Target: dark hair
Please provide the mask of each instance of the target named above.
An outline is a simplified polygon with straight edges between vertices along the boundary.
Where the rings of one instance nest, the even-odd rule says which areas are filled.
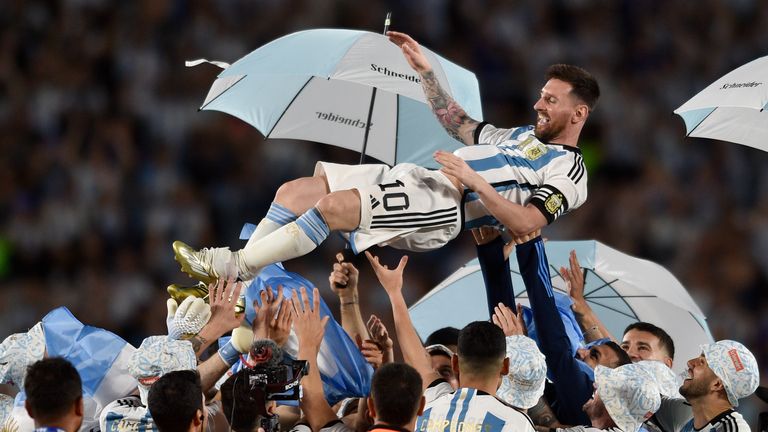
[[[376,412],[376,419],[392,426],[404,427],[414,418],[419,408],[422,395],[422,380],[420,374],[412,367],[403,363],[389,363],[380,367],[373,376],[371,386],[371,395]]]
[[[150,387],[148,395],[148,408],[154,422],[161,432],[180,432],[188,430],[189,426],[194,419],[197,410],[203,411],[201,381],[198,372],[194,370],[182,370],[166,373]]]
[[[237,432],[255,430],[259,419],[259,411],[265,410],[265,405],[266,401],[261,401],[261,407],[257,406],[255,401],[250,392],[248,371],[244,369],[228,378],[220,387],[223,413],[229,422],[232,429]]]
[[[467,325],[460,331],[458,339],[458,353],[461,368],[467,368],[465,371],[481,374],[497,367],[506,354],[506,341],[503,331],[497,326],[487,321],[476,321]]]
[[[445,327],[435,331],[428,336],[425,343],[426,346],[438,344],[445,345],[445,346],[452,345],[457,345],[458,341],[459,333],[459,329],[452,327]]]
[[[82,385],[80,375],[74,366],[68,360],[58,357],[53,357],[38,361],[27,368],[26,376],[24,382],[24,390],[26,394],[26,401],[30,416],[39,421],[49,421],[61,419],[82,397]]]
[[[670,358],[674,358],[675,349],[673,340],[667,332],[653,324],[646,322],[637,322],[629,325],[624,331],[624,335],[631,330],[636,330],[650,333],[659,339],[659,345],[661,349],[665,350]]]
[[[576,96],[588,106],[590,111],[594,109],[600,95],[599,85],[593,75],[588,72],[584,69],[577,66],[562,64],[553,64],[547,70],[546,75],[546,79],[557,79],[569,83],[572,87],[572,93]]]
[[[626,351],[621,348],[615,341],[609,341],[602,345],[604,345],[610,348],[617,355],[618,359],[616,363],[610,366],[614,368],[622,366],[628,364],[632,363],[631,359]]]

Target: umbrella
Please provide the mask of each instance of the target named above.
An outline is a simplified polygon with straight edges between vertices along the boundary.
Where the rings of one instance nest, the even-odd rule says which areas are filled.
[[[203,60],[188,62],[189,67],[206,61],[224,68],[212,85],[200,109],[221,111],[239,118],[254,126],[268,138],[285,138],[315,141],[358,151],[391,165],[402,162],[410,162],[425,166],[436,166],[431,155],[436,149],[453,150],[463,145],[451,138],[440,125],[427,105],[418,74],[411,69],[399,48],[382,35],[361,31],[334,29],[316,29],[289,34],[257,49],[231,65]],[[473,119],[482,119],[478,82],[474,74],[423,48],[441,85],[465,110]]]
[[[569,251],[575,250],[586,275],[585,297],[592,308],[614,336],[621,337],[626,326],[634,322],[641,321],[653,323],[668,332],[674,341],[676,350],[674,362],[675,370],[682,371],[687,360],[700,354],[699,344],[713,342],[704,315],[685,289],[673,275],[660,265],[624,254],[597,241],[551,241],[546,243],[546,251],[550,266],[549,271],[553,287],[557,291],[565,292],[565,283],[557,271],[561,265],[567,266]],[[408,309],[419,334],[423,339],[436,329],[446,326],[462,327],[473,320],[489,320],[484,284],[477,260],[472,260],[433,289]],[[510,264],[516,298],[524,305],[528,305],[527,294],[516,262],[513,258]]]
[[[685,103],[674,112],[682,117],[686,126],[686,136],[711,138],[733,142],[768,151],[768,78],[768,55],[748,63],[726,74]]]

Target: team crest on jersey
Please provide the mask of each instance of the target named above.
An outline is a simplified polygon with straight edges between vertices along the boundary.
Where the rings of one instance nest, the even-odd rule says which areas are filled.
[[[524,153],[526,158],[530,160],[535,160],[546,154],[548,150],[546,146],[537,140],[531,135],[523,141],[520,145],[520,147]]]
[[[550,196],[545,202],[545,208],[549,213],[554,215],[562,206],[563,202],[563,195],[557,193]]]

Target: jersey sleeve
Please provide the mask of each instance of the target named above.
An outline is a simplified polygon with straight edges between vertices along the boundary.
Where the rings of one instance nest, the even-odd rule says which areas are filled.
[[[575,153],[573,157],[559,157],[551,163],[544,175],[543,183],[530,198],[528,203],[539,209],[546,219],[549,225],[560,216],[579,207],[587,200],[587,178],[586,169],[581,154]]]
[[[427,404],[433,401],[442,396],[450,393],[454,391],[450,384],[447,381],[440,379],[431,384],[424,392],[424,396]]]
[[[479,144],[498,145],[506,141],[517,139],[520,135],[533,129],[533,126],[529,126],[515,127],[507,129],[498,128],[486,122],[482,122],[476,127],[474,135],[474,143]]]

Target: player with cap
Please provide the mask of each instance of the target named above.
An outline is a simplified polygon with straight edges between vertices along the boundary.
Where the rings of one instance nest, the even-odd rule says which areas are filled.
[[[750,431],[750,427],[739,413],[733,409],[738,406],[739,400],[752,394],[759,385],[759,369],[754,355],[741,343],[730,340],[722,340],[715,343],[702,345],[702,354],[688,361],[685,379],[679,390],[684,399],[663,399],[661,409],[655,414],[660,426],[665,431],[696,431],[700,432],[717,431],[739,432]]]
[[[583,409],[590,419],[592,427],[577,426],[558,430],[558,432],[567,432],[605,430],[629,432],[635,432],[640,429],[644,421],[652,416],[659,408],[661,401],[660,391],[654,379],[646,369],[635,364],[627,364],[614,369],[601,366],[595,367],[595,391],[593,397],[584,405]]]

